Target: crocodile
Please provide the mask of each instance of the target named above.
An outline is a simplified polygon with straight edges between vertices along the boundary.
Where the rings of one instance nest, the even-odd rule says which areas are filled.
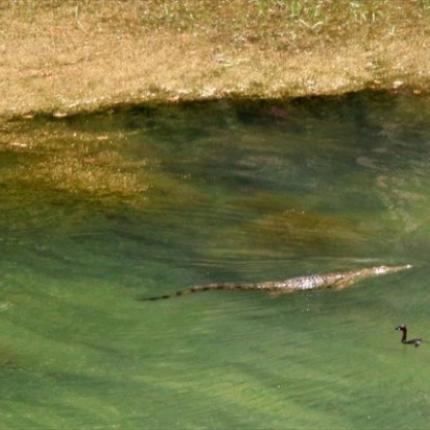
[[[289,278],[285,280],[251,283],[242,282],[234,283],[214,283],[202,285],[198,285],[188,288],[180,290],[174,293],[151,297],[141,298],[138,300],[145,301],[154,301],[198,292],[216,290],[239,290],[244,291],[249,290],[253,290],[266,292],[273,297],[294,292],[328,288],[332,288],[336,290],[341,290],[350,286],[362,280],[379,276],[411,269],[413,265],[407,264],[405,265],[388,266],[384,265],[343,272],[334,272]]]

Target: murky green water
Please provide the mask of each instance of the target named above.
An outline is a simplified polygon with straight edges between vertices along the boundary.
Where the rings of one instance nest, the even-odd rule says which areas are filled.
[[[172,108],[148,108],[124,113],[61,121],[33,120],[21,133],[4,132],[0,144],[0,317],[1,427],[13,429],[141,428],[146,429],[427,429],[430,421],[430,352],[428,344],[417,349],[401,345],[394,327],[405,321],[412,334],[430,338],[429,295],[430,213],[430,99],[364,95],[339,99],[302,101],[284,105],[232,105],[225,102]],[[138,302],[137,297],[169,293],[191,285],[210,282],[270,280],[311,273],[397,263],[417,265],[409,272],[366,281],[344,292],[318,291],[272,299],[259,293],[211,292],[158,302]]]

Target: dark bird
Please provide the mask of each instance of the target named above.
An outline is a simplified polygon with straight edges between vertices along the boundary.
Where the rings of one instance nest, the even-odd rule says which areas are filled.
[[[421,342],[422,344],[423,342],[422,338],[419,338],[407,339],[407,328],[405,324],[402,324],[395,328],[395,330],[398,330],[402,332],[402,336],[401,341],[403,344],[412,345],[414,345],[416,347],[420,346]]]

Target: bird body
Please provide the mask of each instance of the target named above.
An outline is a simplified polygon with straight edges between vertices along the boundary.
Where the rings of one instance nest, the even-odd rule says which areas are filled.
[[[405,324],[402,324],[394,329],[402,332],[401,344],[402,343],[406,345],[413,345],[416,347],[420,346],[421,342],[422,344],[424,339],[420,338],[407,339],[407,328]]]

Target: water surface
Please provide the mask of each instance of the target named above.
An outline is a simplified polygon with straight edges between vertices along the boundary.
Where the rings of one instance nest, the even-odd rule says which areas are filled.
[[[426,429],[430,418],[430,352],[426,343],[419,349],[401,346],[395,326],[406,322],[413,334],[429,338],[428,256],[430,252],[430,99],[423,97],[360,95],[341,98],[302,100],[289,103],[211,103],[165,107],[147,107],[124,112],[52,121],[43,117],[4,131],[0,137],[0,222],[1,276],[0,321],[1,423],[4,428],[18,429],[135,428],[158,429],[310,429]],[[412,271],[366,281],[342,292],[316,291],[273,299],[256,292],[211,292],[157,302],[138,302],[136,298],[170,293],[193,284],[228,281],[260,281],[334,270],[348,270],[377,264],[414,264]]]

